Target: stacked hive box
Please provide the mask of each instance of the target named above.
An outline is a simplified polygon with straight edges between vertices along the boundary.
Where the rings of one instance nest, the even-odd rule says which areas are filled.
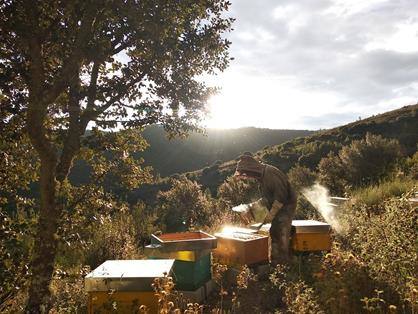
[[[160,235],[152,235],[151,244],[145,248],[145,252],[149,259],[174,258],[175,260],[173,267],[173,278],[175,282],[175,288],[183,293],[183,295],[195,302],[200,302],[205,298],[212,288],[211,279],[211,250],[216,248],[217,242],[216,238],[202,231],[192,232],[171,233]]]
[[[174,262],[174,259],[165,260],[109,260],[102,264],[85,277],[85,289],[88,293],[88,314],[100,312],[101,313],[111,312],[116,307],[117,313],[132,313],[138,310],[140,305],[145,305],[148,309],[150,313],[158,313],[158,301],[151,286],[155,278],[162,278],[164,274],[171,275]]]

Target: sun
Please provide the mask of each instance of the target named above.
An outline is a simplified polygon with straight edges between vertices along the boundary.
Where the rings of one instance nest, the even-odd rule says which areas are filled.
[[[236,110],[236,108],[231,101],[221,94],[212,97],[208,102],[209,115],[205,122],[207,127],[209,128],[226,129],[243,127],[242,121],[242,117]]]

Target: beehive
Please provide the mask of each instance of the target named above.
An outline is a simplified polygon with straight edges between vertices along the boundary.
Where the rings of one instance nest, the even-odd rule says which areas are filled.
[[[85,277],[85,289],[88,294],[88,313],[105,312],[111,311],[112,307],[116,306],[118,313],[131,313],[141,305],[146,305],[150,313],[157,313],[158,309],[158,302],[151,286],[155,278],[159,278],[164,276],[164,274],[171,275],[173,267],[174,260],[109,260],[102,264]]]
[[[293,250],[296,251],[306,252],[307,251],[329,251],[331,248],[331,239],[330,234],[331,228],[329,224],[313,220],[292,220],[292,228],[291,245]]]
[[[170,251],[164,250],[163,246],[159,244],[150,244],[152,245],[145,246],[144,253],[147,257],[151,258],[168,259],[174,259],[180,261],[189,261],[193,262],[198,260],[204,256],[208,255],[212,252],[210,249],[190,251]]]
[[[212,278],[211,273],[211,254],[208,254],[193,262],[189,261],[184,261],[176,260],[173,266],[173,276],[175,283],[175,288],[179,290],[183,290],[190,291],[197,289],[203,285]]]
[[[246,265],[251,265],[268,262],[268,237],[263,235],[240,232],[234,232],[230,233],[219,233],[215,234],[218,240],[218,246],[214,251],[214,255],[219,261],[221,263],[233,266]]]
[[[193,291],[199,288],[211,279],[211,249],[216,248],[217,242],[217,238],[200,230],[195,232],[190,232],[170,233],[159,235],[153,235],[151,240],[152,244],[146,248],[146,253],[149,258],[157,259],[170,257],[176,259],[173,268],[173,276],[177,290]]]
[[[168,252],[179,251],[192,251],[199,250],[212,249],[216,248],[217,241],[216,237],[202,231],[196,231],[192,232],[188,232],[170,233],[163,234],[158,236],[153,234],[151,237],[151,244],[157,244],[161,245],[161,250]]]
[[[331,238],[330,234],[331,228],[329,224],[313,220],[292,220],[291,242],[291,246],[293,250],[298,252],[319,251],[327,251],[331,249]],[[266,224],[259,230],[259,234],[269,235],[271,224]],[[250,229],[257,229],[260,224],[252,224]]]

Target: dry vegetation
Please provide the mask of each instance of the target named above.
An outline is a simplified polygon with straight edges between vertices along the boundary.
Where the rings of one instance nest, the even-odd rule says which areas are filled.
[[[160,313],[346,313],[418,313],[417,252],[417,231],[418,208],[407,200],[417,192],[416,170],[417,160],[416,155],[396,160],[384,159],[384,174],[378,169],[375,176],[368,178],[366,183],[358,180],[361,175],[354,161],[345,170],[355,169],[357,175],[329,178],[331,182],[336,179],[344,179],[344,193],[352,200],[338,209],[338,220],[344,227],[344,232],[333,236],[334,243],[331,252],[295,255],[290,266],[279,266],[262,275],[257,275],[254,269],[246,267],[236,270],[214,263],[212,272],[217,287],[205,304],[190,303],[176,291],[172,279],[167,276],[155,281],[153,287],[158,298]],[[173,180],[172,188],[166,192],[160,193],[159,202],[152,208],[139,203],[132,207],[110,195],[99,198],[93,197],[78,205],[76,210],[63,216],[62,239],[54,277],[51,288],[53,293],[53,304],[52,313],[85,313],[87,298],[83,288],[83,277],[90,270],[107,259],[128,259],[142,257],[142,244],[147,243],[150,233],[160,230],[172,230],[179,226],[191,229],[204,229],[211,232],[219,230],[226,223],[238,224],[241,220],[228,209],[240,203],[249,201],[258,194],[255,182],[245,182],[230,178],[219,187],[217,197],[213,197],[199,185],[183,176]],[[22,312],[25,304],[28,275],[26,265],[32,241],[32,229],[36,216],[22,212],[12,218],[2,211],[1,239],[2,265],[0,275],[3,284],[1,288],[1,312],[11,313]],[[290,178],[299,189],[321,177],[319,173],[297,164],[289,173]],[[380,138],[369,137],[368,141],[358,142],[343,149],[349,157],[354,152],[380,150],[379,145],[397,145]],[[301,197],[298,204],[297,219],[315,218],[321,219],[317,212]],[[113,301],[106,305],[106,312],[117,312],[117,304]],[[138,304],[133,306],[133,312],[147,313],[147,308]],[[357,158],[355,162],[362,162],[362,158]]]

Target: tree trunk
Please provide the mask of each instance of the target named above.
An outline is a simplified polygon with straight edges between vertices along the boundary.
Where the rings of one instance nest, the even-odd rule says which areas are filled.
[[[55,178],[56,160],[54,156],[50,156],[50,158],[41,158],[40,185],[41,202],[38,226],[34,246],[31,265],[32,276],[29,291],[29,299],[26,308],[26,313],[46,313],[49,311],[51,302],[49,287],[52,277],[54,269],[54,265],[58,241],[56,234],[60,216],[60,208],[55,204],[56,192],[56,183]]]

